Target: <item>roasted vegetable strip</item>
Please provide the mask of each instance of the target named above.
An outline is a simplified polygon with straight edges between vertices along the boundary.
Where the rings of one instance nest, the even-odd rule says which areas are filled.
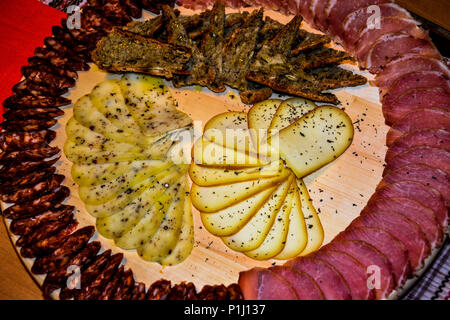
[[[100,68],[110,71],[130,71],[143,72],[154,75],[162,76],[170,78],[175,74],[186,74],[185,63],[190,59],[191,55],[190,49],[182,46],[167,44],[148,38],[143,37],[128,31],[118,29],[114,29],[108,36],[99,42],[96,49],[93,53],[93,59]]]

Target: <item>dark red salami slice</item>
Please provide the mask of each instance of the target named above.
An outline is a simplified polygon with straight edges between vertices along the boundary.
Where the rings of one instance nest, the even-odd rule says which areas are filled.
[[[78,75],[76,71],[69,69],[71,68],[67,68],[64,66],[54,66],[51,62],[46,59],[40,58],[35,56],[33,57],[28,58],[28,62],[29,66],[35,66],[44,65],[48,66],[53,69],[54,72],[59,74],[59,75],[68,77],[76,80],[78,79]]]
[[[319,286],[327,300],[352,300],[351,291],[348,284],[336,268],[328,263],[310,256],[300,257],[292,259],[285,264],[286,265],[310,275],[316,282]]]
[[[433,88],[420,88],[412,89],[403,93],[402,95],[398,97],[389,105],[383,103],[383,108],[382,108],[386,123],[390,125],[400,121],[403,116],[410,112],[427,108],[438,107],[450,111],[450,92],[438,87]]]
[[[79,229],[67,237],[66,241],[62,245],[61,247],[57,249],[50,255],[44,257],[40,257],[35,260],[32,267],[31,271],[35,274],[43,274],[53,272],[63,267],[67,266],[71,259],[85,247],[89,240],[95,232],[95,228],[93,226],[90,226]]]
[[[135,283],[133,273],[131,269],[127,269],[129,270],[124,271],[121,278],[119,287],[117,289],[113,298],[115,300],[128,300],[132,297],[131,296]]]
[[[43,212],[50,209],[68,197],[70,193],[70,189],[65,186],[61,186],[57,190],[50,194],[45,195],[39,198],[29,201],[11,206],[7,208],[2,212],[4,216],[9,219],[17,219],[29,217],[34,216]]]
[[[450,92],[450,82],[446,75],[440,72],[436,71],[416,71],[405,74],[400,77],[387,89],[380,88],[380,99],[383,105],[390,105],[398,98],[410,90],[418,88],[443,88],[446,92]]]
[[[449,131],[450,129],[450,113],[444,109],[440,108],[427,108],[425,109],[418,109],[410,112],[404,115],[401,120],[397,121],[390,129],[387,134],[387,145],[391,146],[395,140],[404,134],[414,131],[418,130],[427,129],[443,129]]]
[[[410,53],[399,56],[391,61],[384,67],[382,71],[377,74],[374,83],[380,88],[387,89],[402,76],[412,72],[423,71],[434,71],[442,73],[448,78],[450,78],[450,72],[447,66],[439,59],[434,58],[415,53]]]
[[[106,285],[98,300],[112,300],[117,290],[120,285],[120,282],[122,278],[124,270],[124,266],[122,264],[112,278]]]
[[[18,109],[35,108],[60,107],[71,104],[71,100],[64,97],[56,96],[45,96],[23,95],[19,95],[15,94],[7,98],[3,103],[4,107],[8,109]]]
[[[146,298],[148,300],[166,300],[170,293],[171,289],[171,284],[170,280],[162,279],[155,282],[149,287],[147,291]]]
[[[136,283],[131,296],[131,300],[145,300],[146,294],[145,288],[145,284],[141,282],[137,283]]]
[[[97,300],[101,295],[107,283],[112,279],[118,268],[123,259],[123,253],[119,253],[111,256],[110,260],[106,266],[101,273],[97,275],[94,280],[83,287],[81,291],[77,296],[77,300]]]
[[[21,236],[30,233],[31,231],[44,224],[51,223],[59,219],[61,215],[68,211],[73,211],[75,208],[72,206],[62,205],[32,217],[21,219],[13,220],[10,225],[10,230],[13,234]]]
[[[431,209],[435,214],[436,218],[443,230],[447,227],[448,213],[444,200],[441,195],[436,189],[414,181],[401,181],[391,184],[386,184],[375,192],[380,198],[394,198],[398,197],[407,198],[417,201],[425,207]]]
[[[168,297],[168,300],[197,300],[197,294],[195,286],[192,282],[187,282],[183,281],[182,283],[176,284],[172,287],[171,291]],[[132,296],[130,296],[130,299],[132,299]]]
[[[330,0],[325,10],[325,16],[329,25],[328,26],[328,31],[331,35],[335,36],[339,39],[342,39],[344,31],[342,24],[347,15],[361,8],[366,7],[371,5],[375,5],[392,2],[389,0],[368,0],[348,1]]]
[[[71,56],[67,56],[60,52],[49,47],[39,47],[35,49],[35,56],[40,58],[47,59],[49,62],[57,67],[63,66],[72,70],[77,71],[86,71],[90,68],[88,64],[84,61],[78,57],[73,55]]]
[[[412,270],[417,270],[422,267],[425,259],[430,254],[431,250],[430,246],[424,234],[418,224],[398,213],[386,211],[368,211],[361,215],[352,222],[350,226],[357,227],[367,227],[378,228],[395,235],[396,238],[404,244],[408,251],[408,255],[411,265]]]
[[[40,119],[55,118],[64,115],[64,111],[58,108],[53,108],[47,107],[49,108],[35,108],[23,109],[9,110],[4,113],[3,116],[6,120],[27,119]]]
[[[66,288],[66,292],[68,289],[68,284],[71,290],[73,285],[75,284],[67,279],[72,276],[78,277],[78,279],[74,279],[75,281],[79,280],[79,275],[76,274],[77,270],[80,271],[84,270],[86,267],[92,263],[101,247],[100,241],[93,241],[95,242],[88,243],[84,249],[83,249],[72,258],[70,260],[66,266],[60,268],[55,271],[48,273],[44,280],[42,288],[44,297],[47,299],[50,299],[51,293],[56,290],[60,288]]]
[[[361,216],[367,212],[394,212],[400,214],[413,221],[418,225],[425,235],[432,249],[436,248],[442,240],[442,231],[435,214],[431,209],[425,207],[415,200],[403,197],[383,197],[376,192],[369,201],[366,207],[362,212]],[[386,195],[391,195],[389,194],[383,193]]]
[[[450,206],[450,190],[448,187],[450,184],[450,178],[444,171],[425,165],[417,164],[413,164],[402,167],[396,170],[392,170],[384,176],[377,188],[382,188],[388,184],[393,184],[402,181],[412,181],[420,183],[426,186],[431,187],[439,191],[444,199],[446,206]]]
[[[322,291],[316,282],[312,277],[305,273],[287,266],[277,266],[269,268],[269,270],[277,274],[289,282],[292,287],[296,292],[299,300],[324,300],[325,297]]]
[[[74,288],[70,288],[66,287],[61,290],[60,295],[60,300],[67,300],[73,298],[76,300],[83,290],[87,286],[92,283],[95,279],[103,270],[108,264],[111,259],[111,250],[106,250],[101,254],[95,257],[91,264],[84,269],[79,276],[80,276],[79,281],[80,281],[78,286]]]
[[[385,66],[392,60],[402,55],[409,53],[416,53],[434,58],[440,59],[441,57],[439,53],[431,41],[424,39],[420,39],[403,32],[399,32],[397,33],[389,33],[385,34],[376,40],[372,45],[368,53],[365,61],[360,61],[360,63],[363,67],[368,69],[371,73],[376,74],[382,71]]]
[[[334,240],[327,244],[324,248],[346,253],[352,256],[362,264],[368,276],[372,276],[373,272],[372,270],[375,266],[379,272],[379,283],[373,283],[376,299],[380,299],[387,298],[394,289],[395,281],[395,277],[393,273],[391,264],[385,255],[373,246],[364,241],[354,240],[350,240],[336,241]]]
[[[439,148],[430,147],[426,146],[419,146],[408,149],[399,154],[387,163],[387,165],[385,168],[384,175],[391,170],[395,170],[404,166],[411,164],[423,164],[432,167],[440,169],[448,175],[450,174],[450,152]]]
[[[0,186],[0,193],[5,194],[9,192],[14,192],[22,188],[26,188],[26,187],[34,185],[46,179],[55,173],[56,169],[55,167],[50,167],[25,175],[20,178],[3,182]]]
[[[24,79],[12,87],[12,91],[13,91],[15,95],[26,96],[59,96],[67,93],[69,89],[67,88],[62,88],[50,87],[42,83],[36,83],[28,79]]]
[[[7,131],[26,131],[24,132],[38,131],[48,129],[55,125],[58,120],[50,118],[46,118],[44,119],[36,119],[16,120],[4,121],[2,124],[3,129]]]
[[[372,19],[376,18],[376,12],[369,6],[361,8],[348,14],[345,18],[342,23],[342,27],[344,31],[343,36],[344,43],[347,51],[352,52],[356,43],[359,38],[359,34],[363,29],[367,27],[368,23]],[[411,18],[411,15],[404,9],[394,3],[386,3],[378,5],[380,16],[384,17]]]
[[[379,24],[380,28],[371,28],[367,27],[361,30],[358,36],[358,40],[355,45],[355,55],[359,61],[366,61],[371,45],[375,42],[382,36],[388,33],[398,32],[401,31],[409,34],[416,38],[421,39],[429,39],[426,33],[422,29],[418,27],[418,22],[415,20],[410,18],[388,17],[380,17]]]
[[[16,163],[26,161],[37,161],[52,157],[56,155],[61,151],[58,147],[43,146],[38,148],[32,149],[28,149],[20,151],[16,151],[6,152],[0,154],[0,163],[5,164],[12,163]]]
[[[62,229],[59,233],[37,242],[28,247],[23,247],[19,250],[21,255],[26,258],[30,258],[42,256],[50,254],[62,245],[67,237],[71,233],[77,228],[78,222],[75,221],[67,226],[66,228]]]
[[[388,162],[394,159],[398,155],[403,152],[411,148],[419,146],[426,146],[443,149],[444,150],[450,152],[450,132],[442,129],[421,129],[423,130],[418,130],[407,133],[395,140],[395,142],[388,148],[385,159],[387,163]]]
[[[238,283],[246,300],[297,300],[298,298],[296,292],[287,280],[286,280],[279,275],[267,269],[261,268],[255,268],[239,273]]]
[[[33,161],[28,161],[20,163],[16,165],[5,166],[0,169],[0,183],[8,182],[12,179],[20,179],[26,175],[30,173],[35,172],[42,169],[46,169],[56,163],[60,159],[58,158],[49,160]]]
[[[403,285],[410,274],[411,270],[410,263],[408,257],[408,252],[404,244],[392,235],[378,228],[358,227],[359,228],[351,227],[338,234],[333,241],[348,240],[358,240],[363,241],[373,246],[385,255],[388,259],[392,266],[392,270],[395,276],[396,282],[396,286],[399,287]]]
[[[351,292],[352,300],[371,300],[375,297],[373,289],[369,289],[367,284],[368,276],[362,264],[348,254],[330,249],[321,249],[313,254],[314,258],[324,261],[336,268],[348,284]]]
[[[44,131],[32,132],[4,132],[0,133],[0,148],[4,151],[19,150],[38,147],[46,145],[50,142],[56,137],[56,132],[49,130],[42,130]]]
[[[40,226],[35,230],[20,237],[16,242],[16,246],[21,247],[26,246],[30,246],[35,243],[47,238],[55,234],[64,228],[71,223],[73,223],[74,219],[73,212],[67,210],[54,221],[51,223],[44,224]]]

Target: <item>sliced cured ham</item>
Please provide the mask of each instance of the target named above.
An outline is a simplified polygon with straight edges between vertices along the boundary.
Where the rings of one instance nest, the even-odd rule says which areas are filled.
[[[310,6],[310,10],[312,14],[314,25],[315,27],[321,31],[325,32],[327,28],[327,23],[325,15],[325,8],[330,0],[312,0]]]
[[[406,218],[400,214],[394,212],[382,211],[370,212],[370,211],[354,219],[350,226],[359,227],[369,227],[378,228],[395,235],[396,238],[404,244],[408,251],[408,255],[411,265],[412,270],[417,270],[422,267],[425,259],[430,254],[431,249],[429,244],[418,224],[411,220]]]
[[[381,89],[386,89],[390,87],[401,77],[406,74],[419,71],[436,71],[442,73],[448,78],[450,78],[450,72],[447,66],[439,59],[425,56],[415,53],[409,53],[400,56],[392,60],[386,65],[384,67],[382,71],[377,74],[374,83]]]
[[[440,108],[427,108],[423,109],[417,109],[406,114],[390,128],[387,134],[386,142],[387,146],[391,146],[395,140],[404,134],[417,130],[430,129],[443,129],[449,131],[450,129],[450,113],[444,109]]]
[[[363,29],[367,27],[369,20],[376,18],[374,15],[376,12],[370,8],[370,5],[352,12],[346,16],[342,23],[343,33],[343,40],[346,48],[348,52],[353,52],[356,43],[359,38],[359,34]],[[386,3],[378,5],[381,18],[382,17],[412,18],[408,11],[402,8],[394,3]]]
[[[305,21],[312,25],[313,22],[313,18],[311,10],[310,12],[310,7],[311,3],[315,0],[301,0],[299,6],[299,13],[301,14]]]
[[[298,298],[296,292],[289,283],[289,282],[277,274],[268,269],[260,268],[254,268],[240,273],[238,283],[241,289],[243,295],[246,300],[297,300]]]
[[[401,181],[394,183],[385,185],[376,191],[376,195],[382,198],[394,198],[399,197],[412,199],[418,202],[425,207],[431,209],[435,214],[437,220],[443,230],[447,227],[448,213],[443,199],[440,193],[435,189],[414,181]]]
[[[300,257],[290,260],[285,264],[297,270],[304,272],[313,278],[319,286],[327,300],[351,300],[352,298],[350,289],[348,284],[340,273],[333,266],[328,263],[310,256]]]
[[[425,207],[415,200],[403,197],[387,197],[391,195],[384,193],[384,198],[376,192],[369,201],[367,205],[361,213],[362,216],[368,212],[395,212],[415,222],[421,229],[429,243],[431,249],[436,248],[442,240],[443,233],[435,214],[431,209]]]
[[[380,17],[379,24],[380,28],[372,28],[366,27],[359,32],[358,39],[354,47],[355,54],[359,61],[366,62],[366,58],[372,44],[377,41],[380,37],[388,33],[399,32],[401,31],[411,35],[416,38],[423,39],[428,39],[428,35],[418,26],[418,22],[416,20],[408,18],[390,17]]]
[[[383,105],[391,105],[396,99],[404,94],[410,90],[418,88],[443,88],[446,92],[450,92],[450,81],[448,77],[444,74],[440,72],[436,71],[416,71],[405,74],[400,77],[388,88],[380,88],[380,99]]]
[[[353,0],[345,1],[333,0],[329,0],[327,6],[325,9],[325,16],[329,25],[328,27],[328,31],[332,35],[341,40],[343,35],[344,30],[342,24],[347,15],[361,8],[366,7],[372,5],[377,5],[385,3],[389,3],[393,1],[387,0]]]
[[[411,270],[408,256],[408,252],[404,244],[392,235],[383,230],[378,228],[358,227],[350,227],[337,235],[333,241],[350,240],[359,240],[367,243],[373,246],[385,255],[388,259],[392,266],[392,268],[396,281],[396,286],[399,287],[403,285],[409,275]]]
[[[390,62],[393,59],[407,53],[416,53],[435,58],[440,58],[440,54],[434,46],[431,41],[424,39],[417,38],[405,32],[399,32],[397,33],[387,33],[378,38],[372,45],[368,53],[365,61],[360,61],[360,65],[370,71],[371,73],[376,74],[383,70],[384,66]]]
[[[296,292],[299,300],[324,300],[325,298],[323,293],[320,288],[316,282],[312,277],[305,273],[287,266],[276,266],[268,269],[277,274],[289,282]]]
[[[389,105],[383,103],[383,112],[386,124],[393,124],[400,120],[404,115],[417,109],[436,107],[450,111],[450,92],[442,88],[437,87],[435,88],[418,88],[409,90],[405,92]]]
[[[388,148],[385,159],[386,159],[386,163],[390,161],[396,156],[410,148],[418,146],[426,146],[438,148],[445,150],[450,152],[450,132],[446,130],[442,129],[421,129],[423,130],[418,130],[407,133],[395,140],[395,142]]]
[[[351,295],[353,300],[372,300],[374,297],[374,293],[373,288],[369,289],[367,282],[368,276],[364,267],[362,264],[350,255],[339,251],[335,251],[331,249],[322,249],[313,254],[314,258],[321,260],[328,263],[337,269],[337,270],[343,277],[350,287]]]
[[[391,170],[395,170],[404,166],[411,164],[422,164],[430,166],[436,168],[440,169],[450,176],[450,152],[439,148],[435,148],[426,146],[419,146],[407,150],[398,155],[388,162],[385,168],[384,172],[386,173]]]
[[[376,299],[380,299],[387,298],[394,288],[395,278],[392,270],[392,266],[386,256],[373,246],[364,241],[354,240],[347,240],[339,241],[333,240],[323,248],[346,253],[350,255],[362,264],[367,275],[371,275],[371,266],[377,266],[380,271],[380,280],[379,287],[374,288]]]
[[[447,207],[450,206],[450,190],[448,187],[450,184],[450,177],[446,173],[439,169],[433,168],[429,166],[420,164],[411,164],[389,172],[384,176],[377,188],[380,189],[384,187],[388,184],[392,184],[403,181],[412,181],[420,183],[426,186],[431,187],[439,191],[443,198]]]

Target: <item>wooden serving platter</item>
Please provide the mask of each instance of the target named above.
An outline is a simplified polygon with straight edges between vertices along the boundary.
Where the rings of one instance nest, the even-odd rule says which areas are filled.
[[[372,194],[381,177],[386,149],[385,139],[388,128],[385,124],[380,105],[377,88],[368,84],[355,88],[346,88],[334,91],[354,124],[355,132],[353,143],[347,151],[335,161],[304,179],[323,225],[325,234],[324,245],[330,241],[356,218]],[[163,267],[156,263],[144,261],[133,251],[123,250],[115,246],[112,240],[107,239],[96,233],[94,237],[102,242],[104,249],[111,249],[115,252],[123,252],[126,265],[133,270],[137,281],[142,281],[148,285],[162,278],[168,279],[175,283],[183,281],[193,282],[198,289],[208,284],[230,284],[237,281],[239,272],[257,266],[265,267],[285,262],[276,260],[256,261],[226,247],[219,238],[212,235],[203,228],[198,211],[194,209],[195,240],[193,252],[183,263],[170,267]],[[202,126],[214,115],[229,111],[248,111],[249,107],[241,103],[237,92],[228,88],[223,94],[216,94],[205,88],[193,87],[181,89],[175,89],[168,84],[180,109],[185,112],[195,121],[201,121]],[[71,189],[71,197],[65,202],[77,208],[75,215],[80,227],[95,224],[95,218],[89,215],[78,195],[78,187],[71,177],[71,164],[62,152],[61,158],[57,165],[57,172],[66,176],[65,184]],[[70,91],[68,98],[75,102],[82,96],[90,92],[95,85],[107,79],[120,78],[120,75],[109,74],[99,70],[95,65],[89,72],[80,72],[77,86]],[[65,125],[72,115],[72,105],[65,107],[65,114],[54,128],[58,136],[52,144],[62,148],[66,140]],[[265,14],[285,24],[292,18],[273,11],[266,11]],[[182,15],[194,14],[195,11],[179,8]],[[32,265],[32,259],[22,259],[29,271]],[[43,283],[44,276],[34,276],[39,285]],[[319,32],[310,28],[304,21],[302,27],[308,31]],[[360,73],[355,65],[344,65]],[[151,18],[150,14],[144,13],[144,19]],[[13,243],[17,240],[15,236],[10,234]],[[371,80],[371,74],[361,73]],[[226,13],[237,11],[228,8]],[[5,220],[5,224],[9,227],[9,221]],[[284,95],[282,99],[290,98]]]

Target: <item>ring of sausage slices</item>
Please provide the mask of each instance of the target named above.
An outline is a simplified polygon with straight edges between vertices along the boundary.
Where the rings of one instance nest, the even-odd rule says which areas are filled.
[[[374,84],[379,87],[383,113],[390,128],[387,137],[386,169],[376,191],[358,217],[330,243],[308,256],[295,258],[283,265],[266,268],[255,268],[240,273],[238,282],[230,285],[206,285],[198,293],[193,283],[185,282],[174,284],[164,278],[146,287],[144,283],[135,282],[132,271],[121,264],[123,257],[108,250],[101,252],[101,243],[90,240],[96,230],[92,225],[78,229],[73,207],[62,203],[70,194],[69,188],[63,185],[64,177],[56,173],[59,149],[50,145],[57,135],[51,128],[63,113],[62,107],[72,102],[62,96],[76,84],[77,72],[89,70],[90,53],[102,37],[115,26],[123,25],[142,15],[142,8],[159,14],[161,2],[173,6],[175,1],[125,0],[90,0],[81,12],[81,29],[67,29],[66,19],[52,29],[53,35],[44,40],[44,46],[37,48],[22,71],[24,79],[13,87],[13,94],[2,103],[6,109],[0,135],[0,201],[13,204],[3,211],[3,217],[11,220],[10,232],[20,237],[16,243],[23,257],[34,258],[32,273],[46,275],[42,288],[44,297],[49,299],[57,289],[61,299],[269,299],[385,299],[420,270],[431,252],[442,244],[448,225],[450,158],[450,91],[448,66],[427,35],[404,9],[388,0],[305,0],[295,1],[226,0],[228,6],[241,7],[249,5],[266,6],[287,14],[301,14],[310,25],[332,37],[358,59],[361,68],[375,74]],[[67,288],[67,280],[71,275],[68,265],[78,266],[81,271],[81,289]],[[373,288],[367,285],[367,267],[377,266],[380,280]],[[196,9],[212,5],[214,0],[203,1],[181,0],[178,5]],[[380,28],[371,28],[366,25],[374,10],[380,10]]]

